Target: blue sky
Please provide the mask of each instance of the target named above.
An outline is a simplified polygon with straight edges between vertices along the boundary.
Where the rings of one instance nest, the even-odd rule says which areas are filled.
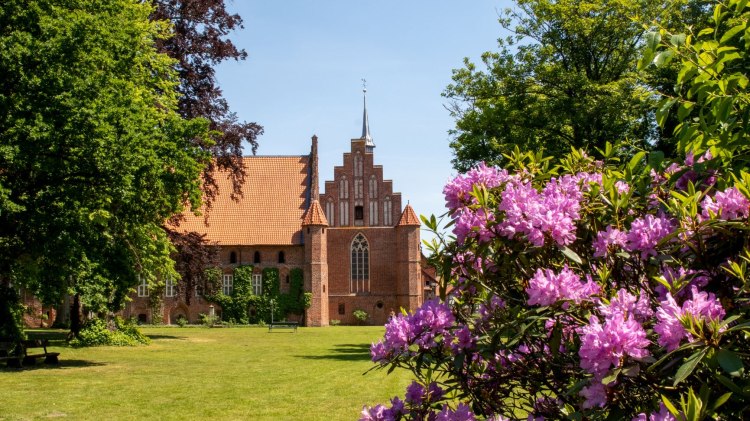
[[[234,43],[248,52],[247,60],[221,64],[216,75],[231,108],[241,120],[254,121],[264,126],[266,132],[259,140],[258,155],[296,155],[308,153],[312,134],[319,136],[321,185],[333,177],[333,167],[341,164],[343,152],[349,151],[350,139],[360,137],[362,121],[362,77],[367,80],[367,100],[371,133],[376,144],[375,163],[383,165],[385,178],[394,180],[394,191],[401,191],[404,204],[409,201],[417,213],[438,215],[444,213],[443,185],[456,172],[452,169],[448,130],[455,125],[440,94],[451,81],[451,69],[461,68],[464,56],[478,62],[482,52],[496,49],[496,40],[507,35],[497,22],[498,14],[512,5],[508,0],[450,0],[330,0],[312,1],[298,0],[276,1],[236,0],[227,2],[229,9],[243,16],[245,27],[229,35]]]

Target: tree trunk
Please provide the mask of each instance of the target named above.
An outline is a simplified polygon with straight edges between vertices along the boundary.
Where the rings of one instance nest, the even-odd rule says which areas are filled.
[[[82,326],[81,311],[80,298],[80,294],[77,292],[73,298],[72,304],[70,308],[70,337],[78,337]]]
[[[71,311],[71,305],[70,295],[66,294],[65,293],[62,303],[58,304],[56,308],[56,312],[55,319],[52,325],[53,327],[66,328],[70,327]]]

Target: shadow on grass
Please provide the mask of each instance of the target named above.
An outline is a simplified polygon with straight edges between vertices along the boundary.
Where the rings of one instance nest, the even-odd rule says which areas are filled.
[[[65,359],[61,356],[58,364],[47,364],[40,361],[33,365],[29,364],[25,365],[21,368],[9,368],[4,366],[0,367],[0,372],[16,372],[34,370],[55,370],[77,368],[94,367],[107,365],[105,363],[83,360],[75,360]]]
[[[329,354],[323,355],[304,355],[296,356],[299,358],[315,360],[329,360],[352,361],[366,361],[371,359],[370,350],[370,344],[337,344],[331,349]]]
[[[169,335],[153,334],[146,334],[146,336],[153,340],[185,340],[185,337]]]

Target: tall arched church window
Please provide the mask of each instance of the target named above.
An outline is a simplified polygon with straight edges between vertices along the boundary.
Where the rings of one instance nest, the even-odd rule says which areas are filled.
[[[261,258],[260,253],[259,251],[255,251],[254,255],[254,259],[253,262],[257,264],[260,263],[261,263]]]
[[[369,182],[369,198],[372,199],[376,199],[377,197],[377,181],[375,176],[374,175],[370,177]]]
[[[374,226],[378,225],[378,203],[376,200],[372,200],[368,203],[370,204],[369,209],[369,224],[370,226]]]
[[[237,263],[237,253],[234,251],[233,250],[230,254],[230,256],[229,260],[230,264],[234,264]]]
[[[278,263],[285,263],[285,255],[284,251],[279,251],[278,256]]]
[[[331,227],[335,226],[335,216],[334,218],[335,210],[335,206],[333,200],[330,198],[327,199],[325,210],[326,218],[328,222]]]
[[[357,178],[356,180],[355,178],[355,199],[362,199],[363,197],[363,181],[361,178]]]
[[[349,197],[349,184],[348,180],[345,176],[340,179],[339,186],[339,198],[342,199],[348,199]]]
[[[340,213],[339,217],[340,225],[343,226],[348,226],[349,224],[349,202],[345,201],[341,201],[340,203],[339,201]]]
[[[363,158],[361,154],[362,153],[357,152],[354,159],[354,175],[357,176],[361,177],[363,174]]]
[[[391,226],[393,225],[392,218],[392,209],[391,200],[389,196],[385,196],[387,197],[384,199],[383,208],[383,224],[386,226]]]
[[[362,233],[358,233],[352,242],[351,247],[351,277],[350,288],[351,292],[366,292],[370,290],[369,275],[369,243]]]

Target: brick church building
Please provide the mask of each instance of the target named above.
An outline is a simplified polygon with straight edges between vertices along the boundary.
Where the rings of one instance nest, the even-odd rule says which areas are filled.
[[[333,180],[326,181],[320,190],[318,171],[318,139],[313,135],[309,154],[292,156],[254,156],[242,158],[246,173],[242,197],[237,201],[230,199],[231,180],[218,174],[219,194],[205,223],[203,216],[186,215],[187,220],[179,225],[182,229],[206,234],[207,240],[218,245],[223,274],[222,285],[225,291],[231,291],[233,269],[240,265],[254,264],[253,288],[261,288],[263,268],[278,267],[281,293],[289,291],[289,274],[292,269],[302,269],[304,274],[304,290],[312,293],[312,306],[307,310],[304,322],[309,326],[328,326],[331,320],[339,320],[344,324],[354,324],[353,311],[359,309],[368,312],[370,324],[385,324],[391,311],[414,310],[434,293],[434,280],[423,268],[420,247],[420,222],[410,205],[403,207],[401,194],[394,191],[393,182],[384,178],[382,165],[375,165],[374,153],[375,145],[370,134],[367,111],[365,103],[361,138],[351,139],[350,152],[344,153],[342,165],[334,168]],[[196,293],[189,306],[175,294],[173,285],[167,283],[162,316],[164,323],[172,323],[180,316],[197,323],[200,313],[220,312],[220,308]],[[146,286],[142,284],[122,313],[150,323],[152,316]]]

